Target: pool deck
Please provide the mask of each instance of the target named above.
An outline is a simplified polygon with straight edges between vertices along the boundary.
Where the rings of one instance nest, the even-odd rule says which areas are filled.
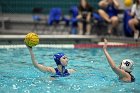
[[[103,38],[105,38],[109,41],[108,44],[109,47],[140,47],[140,39],[137,40],[137,41],[132,38],[121,37],[109,36],[104,36],[88,35],[90,36],[86,35],[39,35],[40,41],[39,40],[39,45],[37,45],[37,47],[41,47],[58,48],[100,48],[104,45]],[[26,47],[24,43],[24,39],[26,35],[0,35],[0,48],[24,48]]]
[[[56,40],[90,40],[94,42],[98,42],[102,41],[103,38],[107,38],[109,41],[114,42],[120,42],[133,43],[131,42],[136,43],[136,40],[135,40],[132,38],[123,37],[111,36],[104,36],[90,35],[39,35],[40,40],[45,40],[43,39],[47,40],[51,40],[49,39]],[[23,40],[24,39],[26,35],[0,35],[0,40]],[[137,41],[138,44],[139,42],[140,44],[140,37]]]

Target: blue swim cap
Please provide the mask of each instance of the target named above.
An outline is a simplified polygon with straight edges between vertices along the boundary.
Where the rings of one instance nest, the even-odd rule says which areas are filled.
[[[57,65],[61,65],[60,58],[64,56],[66,54],[62,53],[58,53],[53,56],[54,57],[54,61],[55,61]]]

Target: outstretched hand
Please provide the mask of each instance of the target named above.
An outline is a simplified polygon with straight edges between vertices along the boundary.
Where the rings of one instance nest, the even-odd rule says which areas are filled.
[[[107,43],[108,43],[107,39],[104,39],[104,42],[103,49],[106,49],[107,47]]]

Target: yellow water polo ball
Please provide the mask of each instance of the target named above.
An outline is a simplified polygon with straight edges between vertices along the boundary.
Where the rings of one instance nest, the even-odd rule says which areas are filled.
[[[32,32],[31,32],[27,34],[24,40],[25,44],[30,47],[37,46],[35,45],[39,44],[39,38],[37,34]]]
[[[124,0],[124,4],[126,7],[130,7],[132,5],[133,1],[131,0]]]

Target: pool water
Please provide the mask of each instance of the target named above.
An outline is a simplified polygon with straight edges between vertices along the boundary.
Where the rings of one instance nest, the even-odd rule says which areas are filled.
[[[113,72],[111,69],[103,52],[102,49],[98,48],[88,49],[62,49],[40,48],[36,48],[38,47],[34,48],[34,52],[36,56],[37,61],[41,64],[48,66],[56,67],[55,63],[53,60],[53,54],[57,53],[58,52],[64,52],[69,58],[69,63],[67,68],[71,68],[76,69],[76,73],[70,75],[70,76],[66,77],[58,78],[55,80],[51,80],[50,78],[51,74],[47,73],[43,73],[36,69],[33,65],[30,57],[29,52],[26,48],[8,49],[0,49],[0,93],[140,93],[140,61],[140,48],[109,48],[108,50],[111,55],[118,66],[122,60],[126,58],[129,58],[135,61],[135,65],[134,70],[132,74],[135,76],[136,80],[134,83],[128,83],[120,82],[117,77]]]

